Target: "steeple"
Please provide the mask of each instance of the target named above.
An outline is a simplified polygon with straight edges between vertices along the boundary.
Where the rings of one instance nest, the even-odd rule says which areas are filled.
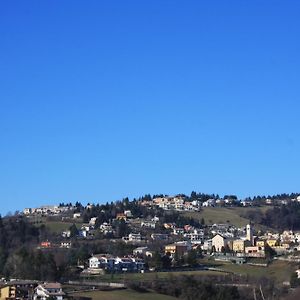
[[[250,241],[252,246],[253,244],[253,230],[251,224],[247,224],[246,229],[246,239]]]

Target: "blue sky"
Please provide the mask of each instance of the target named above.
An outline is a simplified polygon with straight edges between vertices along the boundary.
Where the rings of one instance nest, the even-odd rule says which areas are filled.
[[[151,193],[189,193],[193,190],[210,193],[236,194],[240,197],[287,192],[299,192],[300,148],[299,122],[300,102],[300,40],[300,4],[295,1],[77,1],[2,1],[0,5],[0,209],[2,214],[29,206],[63,202],[104,202]]]

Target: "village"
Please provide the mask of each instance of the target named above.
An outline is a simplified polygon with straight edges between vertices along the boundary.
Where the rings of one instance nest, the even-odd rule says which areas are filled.
[[[103,288],[113,289],[126,288],[133,282],[130,276],[137,276],[141,282],[152,274],[183,274],[192,272],[196,274],[210,274],[210,276],[231,275],[222,279],[235,277],[242,280],[239,274],[246,266],[266,270],[278,262],[288,262],[291,266],[291,274],[281,279],[280,285],[288,288],[294,284],[289,281],[292,275],[300,282],[300,270],[298,266],[300,259],[300,231],[286,230],[275,230],[249,220],[241,225],[226,219],[222,214],[227,210],[235,213],[259,209],[263,211],[300,202],[300,197],[280,200],[264,198],[255,209],[257,202],[249,200],[238,200],[235,196],[195,199],[179,195],[173,196],[144,197],[133,201],[126,199],[112,204],[88,204],[84,206],[79,203],[71,204],[48,205],[36,208],[27,208],[14,217],[17,222],[23,218],[37,229],[47,230],[46,238],[35,245],[36,251],[57,257],[75,257],[69,266],[70,272],[59,281],[38,281],[25,278],[3,278],[0,282],[0,299],[33,299],[37,300],[73,298],[80,288],[88,290]],[[208,222],[203,217],[207,211],[218,211],[223,222]]]
[[[142,216],[134,217],[130,210],[125,210],[116,214],[115,218],[107,222],[99,223],[97,217],[91,217],[87,223],[77,223],[81,219],[84,210],[91,210],[95,205],[89,204],[78,212],[77,206],[46,206],[38,208],[27,208],[22,213],[28,218],[34,218],[38,215],[46,217],[59,217],[62,221],[75,222],[75,232],[71,229],[61,231],[59,242],[42,241],[38,247],[44,249],[65,248],[70,250],[75,239],[82,241],[93,241],[101,238],[111,242],[119,241],[130,246],[132,250],[122,257],[114,256],[110,253],[93,253],[88,261],[82,262],[82,275],[91,274],[102,274],[106,272],[144,272],[155,271],[155,267],[149,267],[148,260],[158,253],[162,257],[167,255],[170,259],[170,268],[173,261],[187,256],[192,251],[196,253],[196,257],[208,257],[217,261],[226,261],[238,264],[250,263],[260,265],[266,265],[273,259],[283,259],[297,261],[300,257],[296,255],[300,249],[300,233],[289,230],[280,232],[265,230],[255,230],[256,224],[249,223],[245,226],[239,227],[229,223],[203,224],[199,222],[193,225],[189,224],[179,224],[175,222],[162,222],[162,218],[155,216],[144,218]],[[142,200],[136,204],[150,210],[152,207],[169,212],[174,211],[178,212],[187,211],[199,212],[203,207],[232,206],[238,203],[236,199],[209,199],[203,202],[197,201],[187,201],[181,196],[167,197],[158,197],[148,201]],[[126,234],[116,237],[117,227],[120,223],[127,227]],[[245,207],[253,205],[250,201],[240,201],[238,205]],[[274,204],[267,198],[264,205],[270,205]],[[300,202],[300,196],[290,201]],[[282,206],[289,201],[281,201]]]

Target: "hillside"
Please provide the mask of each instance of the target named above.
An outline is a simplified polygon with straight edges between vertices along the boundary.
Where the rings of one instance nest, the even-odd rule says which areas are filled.
[[[217,223],[229,223],[236,226],[241,227],[239,226],[244,226],[249,223],[249,219],[245,217],[249,212],[254,212],[252,213],[259,212],[264,213],[273,207],[267,206],[260,207],[203,207],[200,212],[184,212],[182,213],[184,216],[193,218],[201,221],[203,217],[205,224],[209,225]]]

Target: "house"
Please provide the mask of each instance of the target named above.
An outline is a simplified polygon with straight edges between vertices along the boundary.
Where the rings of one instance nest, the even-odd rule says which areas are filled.
[[[89,222],[89,226],[95,226],[96,225],[97,217],[92,217]]]
[[[271,199],[266,199],[265,201],[266,205],[272,205],[273,204],[273,200]]]
[[[231,250],[232,248],[232,238],[228,237],[226,237],[220,234],[216,234],[212,239],[212,249],[213,249],[217,252],[223,252],[228,246]]]
[[[255,242],[255,246],[261,247],[265,247],[266,245],[266,241],[262,239],[257,239]]]
[[[30,208],[26,208],[23,210],[23,214],[26,215],[30,215],[32,213],[32,209]]]
[[[173,230],[173,234],[176,235],[183,235],[184,233],[184,228],[174,228]]]
[[[41,284],[36,287],[34,293],[33,300],[47,300],[48,298],[58,300],[63,300],[63,298],[65,295],[65,294],[62,290],[62,288],[60,283],[43,283],[45,284]]]
[[[10,282],[6,282],[1,285],[0,290],[0,298],[1,300],[12,299],[24,299],[28,298],[31,299],[31,297],[37,284],[35,281],[23,280],[11,280]]]
[[[167,241],[169,239],[169,235],[168,234],[154,233],[152,234],[151,235],[151,239],[154,241]]]
[[[176,224],[172,223],[164,223],[163,225],[165,229],[174,229],[176,226]]]
[[[124,214],[127,218],[132,218],[133,216],[131,211],[130,210],[126,210],[125,209]]]
[[[99,254],[97,255],[93,255],[89,260],[89,268],[92,269],[100,269],[109,270],[113,270],[115,261],[115,257],[114,259],[111,255],[105,254]]]
[[[247,200],[243,200],[242,202],[241,200],[241,204],[243,207],[247,207],[252,206],[253,202],[248,200],[247,202]]]
[[[73,219],[77,219],[81,218],[81,213],[74,213],[73,215]]]
[[[126,215],[123,213],[119,213],[116,215],[116,219],[118,220],[122,220],[126,221],[127,219]]]
[[[282,242],[297,242],[299,237],[299,234],[297,234],[290,230],[291,231],[284,231],[280,236],[281,243]]]
[[[145,255],[149,248],[147,247],[139,247],[133,250],[133,255],[137,256],[140,255]]]
[[[268,246],[273,247],[279,246],[279,242],[278,239],[267,239],[266,242],[268,245]]]
[[[16,299],[17,295],[17,290],[15,285],[7,285],[9,286],[5,286],[0,289],[0,298],[1,300],[12,299]]]
[[[126,242],[139,243],[143,241],[143,238],[140,233],[134,234],[136,233],[130,233],[128,236],[124,237],[121,238]]]
[[[41,242],[40,245],[41,248],[51,248],[52,245],[51,242],[47,241],[43,241],[45,242]]]
[[[159,222],[160,218],[159,220],[159,217],[155,216],[150,220],[154,222]]]
[[[87,204],[85,208],[87,210],[89,210],[93,209],[94,205],[95,204]]]
[[[152,228],[150,229],[155,229],[156,225],[156,222],[154,221],[144,221],[142,222],[141,223],[141,227]]]
[[[194,204],[193,206],[192,202],[185,202],[183,206],[183,209],[186,211],[194,211],[195,209]]]
[[[175,242],[177,243],[170,244],[165,246],[165,254],[169,254],[173,257],[176,254],[180,256],[184,255],[186,253],[190,250],[191,250],[191,244],[188,242]]]
[[[62,237],[66,238],[70,238],[71,234],[71,231],[69,230],[65,231],[63,231],[61,235],[62,235]]]
[[[210,251],[212,248],[212,240],[210,239],[208,240],[206,240],[204,241],[202,246],[201,249],[205,251]]]
[[[238,240],[233,240],[232,245],[232,250],[235,252],[243,252],[245,251],[245,247],[250,246],[251,246],[251,242],[249,240],[237,239]]]
[[[188,233],[184,234],[184,237],[190,241],[191,243],[196,244],[201,244],[203,240],[204,236],[204,234],[203,233],[193,232],[192,233]]]
[[[61,242],[60,247],[60,248],[64,248],[69,249],[72,247],[72,243],[70,242]]]
[[[264,247],[256,246],[248,246],[250,247],[245,247],[245,256],[248,257],[264,258],[265,256],[265,254]]]
[[[205,207],[214,207],[216,204],[216,200],[214,199],[210,199],[202,203],[202,206]]]
[[[112,225],[109,224],[105,222],[104,223],[100,225],[100,231],[104,233],[105,234],[111,233],[113,232],[113,228]]]
[[[100,255],[95,255],[89,259],[89,265],[90,269],[102,269],[111,272],[111,271],[122,272],[140,272],[144,269],[145,265],[143,260],[141,259],[135,258],[119,257],[115,257],[108,255],[102,254],[98,254]]]
[[[141,259],[135,258],[117,257],[116,256],[114,268],[115,271],[124,272],[142,272],[145,268],[145,264],[143,260]]]
[[[84,230],[79,230],[78,235],[79,237],[86,238],[88,235],[88,231]]]

